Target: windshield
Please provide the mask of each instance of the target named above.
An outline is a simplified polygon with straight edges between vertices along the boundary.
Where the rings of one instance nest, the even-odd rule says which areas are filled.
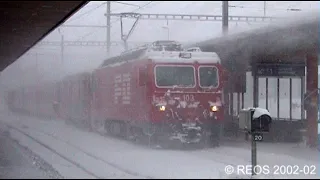
[[[218,85],[218,72],[217,68],[212,66],[211,67],[207,67],[208,66],[204,67],[200,67],[199,70],[199,81],[200,87],[217,87]]]
[[[191,87],[195,86],[194,69],[194,67],[190,66],[157,66],[155,71],[156,85],[159,87],[163,87],[174,86],[174,85],[186,87]]]

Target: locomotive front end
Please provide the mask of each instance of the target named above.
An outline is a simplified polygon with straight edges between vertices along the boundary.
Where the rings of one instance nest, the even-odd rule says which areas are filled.
[[[166,131],[161,131],[168,136],[170,140],[177,140],[184,144],[197,143],[210,141],[211,137],[214,133],[216,126],[221,123],[222,104],[220,98],[219,94],[212,94],[197,92],[187,92],[179,91],[177,92],[169,90],[161,96],[161,93],[156,94],[155,93],[153,97],[154,117],[153,119],[159,123],[156,124],[161,124],[161,129]],[[216,137],[220,136],[216,132]]]
[[[170,140],[177,141],[188,144],[193,143],[207,142],[214,137],[219,137],[221,133],[212,133],[219,131],[215,128],[223,120],[222,85],[219,81],[221,74],[218,70],[221,68],[219,56],[213,52],[203,52],[198,48],[184,50],[179,43],[163,41],[158,41],[153,44],[153,50],[148,52],[148,57],[153,63],[151,76],[152,82],[152,88],[150,92],[152,108],[152,124],[156,126],[158,136],[166,137]]]
[[[165,64],[159,65],[159,64],[154,67],[155,73],[155,90],[152,98],[153,110],[153,120],[160,125],[162,132],[168,136],[170,140],[177,140],[186,144],[204,142],[209,143],[213,141],[215,145],[220,136],[219,127],[223,116],[222,95],[219,84],[219,76],[218,69],[215,65],[205,66],[195,64],[191,65],[182,64],[176,65]]]

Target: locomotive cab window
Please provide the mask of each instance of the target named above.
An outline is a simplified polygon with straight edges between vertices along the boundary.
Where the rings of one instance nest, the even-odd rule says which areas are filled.
[[[193,66],[156,66],[155,69],[155,73],[156,85],[159,87],[170,87],[174,86],[183,87],[194,87],[195,85],[195,81],[194,74],[195,76],[195,71]]]
[[[216,88],[218,85],[218,69],[216,67],[212,66],[200,66],[199,69],[199,83],[200,87],[211,87]]]

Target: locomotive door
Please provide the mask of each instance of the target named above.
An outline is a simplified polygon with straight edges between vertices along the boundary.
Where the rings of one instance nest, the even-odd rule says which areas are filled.
[[[139,68],[138,79],[138,85],[141,90],[142,93],[140,94],[143,94],[143,99],[144,100],[140,101],[140,105],[143,106],[146,102],[147,104],[147,101],[148,97],[146,96],[148,92],[147,93],[148,81],[148,77],[147,68],[145,67],[141,67],[143,68]]]
[[[154,130],[149,122],[151,122],[150,116],[152,111],[150,104],[152,102],[148,101],[152,98],[152,95],[151,90],[152,90],[150,82],[152,82],[150,78],[153,77],[150,72],[146,65],[143,67],[139,68],[139,72],[138,79],[139,83],[138,83],[140,91],[141,91],[140,95],[142,95],[139,108],[141,108],[140,112],[144,112],[139,116],[142,118],[140,121],[143,125],[143,130],[146,135],[151,136],[154,134],[155,130]]]

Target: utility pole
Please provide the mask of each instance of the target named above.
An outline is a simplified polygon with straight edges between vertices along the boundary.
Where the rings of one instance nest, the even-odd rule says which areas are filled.
[[[268,86],[269,82],[268,81],[268,77],[267,77],[265,82],[266,84],[266,109],[268,109]],[[264,1],[264,18],[266,15],[266,1]],[[290,81],[291,83],[291,78]],[[291,98],[290,99],[291,101]],[[290,114],[291,116],[291,113]]]
[[[106,23],[107,27],[106,32],[107,30],[106,35],[107,51],[107,57],[111,56],[110,55],[111,39],[110,40],[111,28],[110,18],[111,10],[111,1],[107,1],[106,14],[107,18],[106,19]]]
[[[35,54],[36,58],[35,56],[36,63],[35,61],[36,65],[35,63],[36,67],[36,75],[39,76],[39,72],[38,61],[38,52],[36,52]]]
[[[166,23],[167,31],[167,38],[169,41],[170,37],[170,33],[169,24],[169,20],[167,20],[167,25]]]
[[[264,16],[266,16],[266,1],[264,1]]]
[[[63,65],[64,61],[64,36],[65,35],[61,34],[61,62]]]
[[[231,73],[229,77],[228,84],[229,84],[229,88],[224,92],[225,99],[227,99],[227,102],[230,106],[230,113],[232,121],[233,121],[233,117],[234,115],[233,110],[234,112],[233,103],[233,85],[234,87],[233,80],[233,73]],[[226,36],[228,33],[229,14],[228,12],[229,8],[228,1],[222,1],[222,30],[223,36]],[[231,67],[233,70],[234,66],[233,62],[235,61],[231,60]],[[229,100],[229,96],[230,94],[230,98]]]
[[[228,31],[228,19],[229,21],[228,17],[229,19],[228,15],[229,17],[228,12],[228,1],[222,1],[222,26],[223,34],[226,35]]]
[[[62,65],[64,62],[64,37],[63,33],[62,33],[60,28],[58,28],[58,31],[61,36],[60,47],[61,62]]]
[[[168,19],[166,22],[167,22],[166,26],[161,27],[167,31],[167,40],[171,39],[170,38],[170,31],[168,23]]]

